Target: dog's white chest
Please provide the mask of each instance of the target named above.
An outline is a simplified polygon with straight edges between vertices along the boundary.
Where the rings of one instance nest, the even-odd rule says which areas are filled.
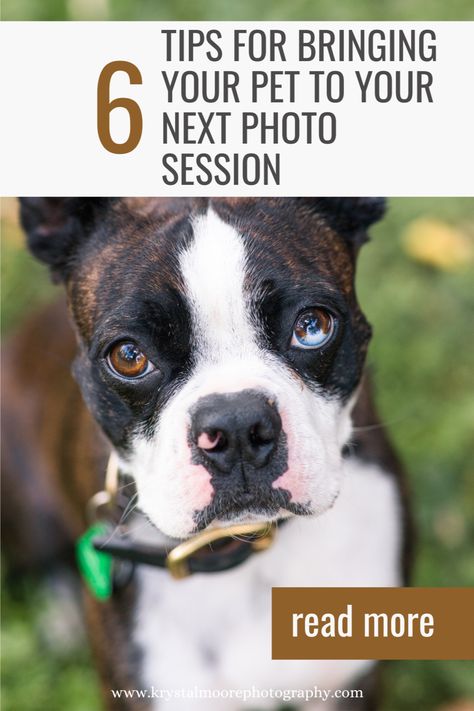
[[[291,519],[279,532],[277,541],[270,550],[254,556],[239,568],[219,574],[198,575],[183,581],[174,581],[163,571],[142,566],[138,574],[139,591],[136,611],[134,639],[142,654],[141,670],[143,687],[171,693],[178,692],[182,697],[156,703],[173,711],[235,711],[245,705],[234,698],[215,698],[191,699],[184,694],[188,691],[195,695],[198,690],[259,688],[266,689],[344,688],[369,667],[370,661],[280,661],[271,659],[271,588],[275,586],[393,586],[401,584],[400,566],[401,518],[395,481],[375,466],[351,460],[346,463],[345,481],[338,499],[332,510],[318,518]],[[256,708],[278,708],[279,702],[259,699],[250,705]]]

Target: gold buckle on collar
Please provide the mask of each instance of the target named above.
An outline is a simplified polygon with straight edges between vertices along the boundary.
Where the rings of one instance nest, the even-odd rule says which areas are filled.
[[[169,552],[166,561],[167,568],[174,579],[182,579],[191,575],[188,564],[188,559],[198,551],[216,541],[226,538],[242,536],[256,536],[249,543],[254,551],[262,551],[268,549],[274,540],[276,529],[275,524],[263,523],[265,524],[238,524],[224,528],[215,528],[206,530],[181,543]]]

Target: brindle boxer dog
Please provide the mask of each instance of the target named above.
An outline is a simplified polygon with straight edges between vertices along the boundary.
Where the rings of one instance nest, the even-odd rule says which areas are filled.
[[[103,603],[86,594],[87,621],[108,709],[162,708],[233,711],[242,707],[236,699],[172,700],[113,698],[110,689],[230,689],[364,688],[364,697],[343,708],[373,709],[373,661],[272,661],[270,657],[270,591],[272,586],[396,586],[405,582],[408,565],[407,507],[399,466],[374,409],[364,364],[371,331],[354,294],[354,264],[368,227],[383,215],[384,201],[373,198],[258,199],[162,199],[28,198],[21,201],[21,216],[31,250],[66,288],[69,316],[64,302],[55,303],[33,319],[11,339],[5,357],[5,535],[11,559],[20,567],[45,566],[66,556],[85,527],[87,502],[104,486],[104,469],[111,450],[116,454],[127,510],[122,526],[109,538],[109,552],[136,562],[131,575],[116,578],[113,596]],[[196,574],[178,582],[160,567],[164,551],[204,530],[239,524],[266,524],[278,522],[277,538],[270,549],[254,555],[255,540],[228,541],[202,551],[188,565]],[[276,708],[278,702],[255,702],[255,706]],[[139,554],[146,546],[150,559],[144,562]]]

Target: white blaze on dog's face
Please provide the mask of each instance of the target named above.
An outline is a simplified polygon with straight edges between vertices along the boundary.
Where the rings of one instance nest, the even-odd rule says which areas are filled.
[[[319,283],[313,297],[305,294],[320,281],[328,293],[338,291],[326,278],[311,275],[311,267],[303,253],[300,275],[296,252],[291,277],[287,259],[278,264],[278,256],[271,256],[272,274],[262,262],[263,245],[210,210],[192,219],[193,236],[179,254],[179,265],[185,297],[191,317],[191,345],[193,364],[183,382],[178,382],[161,410],[152,433],[136,432],[127,456],[122,458],[122,467],[136,479],[139,507],[160,530],[172,537],[183,538],[213,522],[266,521],[300,513],[320,514],[333,505],[341,485],[343,447],[350,435],[349,398],[315,378],[320,369],[327,381],[337,344],[313,348],[311,344],[319,338],[316,321],[303,315],[298,334],[307,325],[311,347],[294,339],[294,325],[299,315],[314,307],[323,307]],[[278,309],[270,303],[266,317],[260,308],[271,291],[277,292]],[[282,353],[271,339],[277,327],[267,325],[274,316],[277,320]],[[342,339],[342,326],[334,316],[335,341]],[[270,313],[281,308],[281,315]]]

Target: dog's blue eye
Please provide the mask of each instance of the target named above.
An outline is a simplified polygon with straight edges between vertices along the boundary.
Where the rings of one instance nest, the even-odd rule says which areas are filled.
[[[295,323],[290,346],[301,349],[315,349],[320,348],[328,342],[333,335],[334,327],[334,321],[332,316],[324,310],[319,308],[315,308],[302,312],[298,317]]]

